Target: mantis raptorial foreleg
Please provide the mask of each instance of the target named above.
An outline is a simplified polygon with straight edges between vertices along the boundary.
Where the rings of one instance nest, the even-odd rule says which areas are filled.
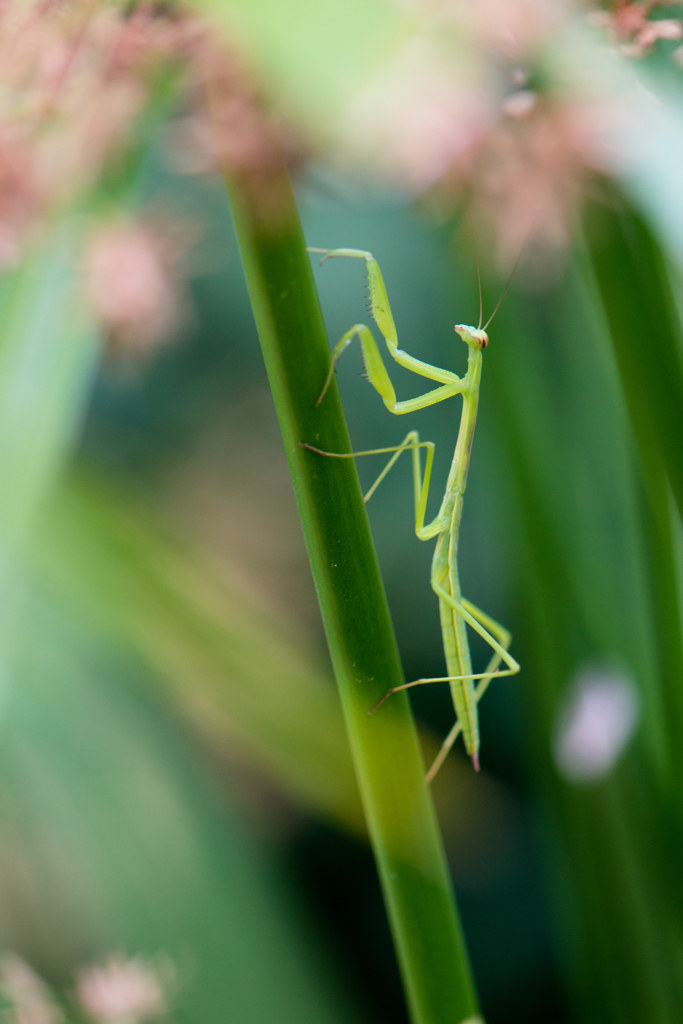
[[[450,371],[428,364],[397,348],[397,333],[379,266],[370,252],[352,249],[338,249],[332,250],[310,249],[308,251],[324,253],[323,260],[336,257],[350,257],[363,259],[367,266],[372,315],[384,337],[390,353],[396,362],[415,373],[441,383],[442,387],[417,398],[403,402],[397,402],[395,392],[372,333],[366,325],[357,324],[344,334],[333,350],[330,369],[316,405],[321,403],[333,377],[337,361],[357,335],[360,342],[367,378],[383,399],[385,406],[395,414],[406,414],[462,392],[463,380]]]
[[[421,361],[398,348],[396,330],[379,266],[371,253],[355,249],[315,250],[324,254],[323,259],[339,256],[360,258],[365,261],[368,274],[372,314],[383,336],[390,354],[399,365],[439,383],[439,387],[413,399],[398,401],[375,339],[367,326],[358,323],[345,333],[333,351],[330,368],[317,404],[322,402],[332,380],[338,358],[357,336],[360,343],[367,377],[389,410],[396,415],[417,411],[459,394],[464,396],[458,439],[445,493],[438,514],[429,525],[424,523],[434,455],[434,444],[420,441],[417,431],[411,431],[400,445],[354,453],[329,453],[302,442],[302,446],[321,455],[342,458],[384,453],[392,456],[365,496],[368,500],[404,451],[412,450],[416,535],[422,540],[438,537],[432,568],[431,584],[440,601],[442,627],[448,674],[439,678],[417,680],[391,689],[369,713],[374,713],[392,693],[426,683],[444,681],[450,682],[457,719],[427,777],[431,780],[461,731],[466,748],[478,769],[479,733],[476,706],[493,678],[516,674],[521,667],[509,653],[510,633],[461,596],[457,569],[458,534],[477,409],[483,349],[489,344],[486,329],[458,325],[455,330],[469,347],[468,370],[463,378],[449,371]],[[493,655],[484,673],[472,673],[466,625],[475,630],[492,647]],[[423,475],[420,457],[420,448],[426,449],[426,461]]]
[[[439,381],[445,381],[442,386],[415,398],[400,402],[397,401],[394,389],[374,338],[367,326],[357,324],[344,334],[333,351],[330,369],[316,406],[321,404],[333,378],[337,361],[357,335],[359,339],[367,378],[382,398],[386,407],[394,414],[400,415],[416,411],[462,392],[462,380],[456,375],[439,369],[408,356],[396,348],[396,354],[392,353],[399,363],[423,376]],[[418,370],[414,364],[420,365]],[[399,359],[399,355],[406,358]]]

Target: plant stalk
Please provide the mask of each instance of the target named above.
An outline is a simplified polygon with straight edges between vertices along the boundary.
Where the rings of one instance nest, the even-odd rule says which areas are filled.
[[[300,447],[302,441],[332,452],[350,452],[350,442],[335,381],[319,407],[315,406],[329,368],[330,352],[299,217],[282,152],[273,132],[268,139],[268,164],[259,168],[229,166],[226,177],[248,288],[279,421],[342,704],[354,763],[412,1022],[416,1024],[474,1024],[480,1020],[476,993],[433,805],[424,780],[425,771],[406,694],[394,695],[374,717],[368,713],[387,691],[404,680],[354,461],[326,458]],[[215,114],[220,109],[213,83],[208,87]]]

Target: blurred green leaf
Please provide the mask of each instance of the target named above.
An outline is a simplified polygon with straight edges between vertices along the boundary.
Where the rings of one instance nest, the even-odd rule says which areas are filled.
[[[51,503],[33,544],[32,557],[42,580],[60,603],[68,602],[87,627],[106,629],[136,650],[160,680],[170,684],[175,701],[206,736],[251,758],[297,799],[355,832],[364,833],[363,819],[336,692],[320,666],[314,664],[276,622],[272,613],[235,581],[219,579],[205,559],[182,544],[160,525],[152,511],[85,473],[65,485]]]
[[[38,969],[65,985],[77,964],[123,949],[131,954],[164,952],[173,960],[179,984],[171,1019],[180,1021],[337,1022],[349,1019],[334,991],[323,956],[306,941],[294,905],[268,872],[257,850],[246,839],[186,738],[150,694],[143,667],[90,622],[88,629],[66,609],[32,588],[12,665],[11,688],[3,708],[0,751],[0,904],[0,928],[4,942],[27,957]]]
[[[324,0],[290,0],[286,3],[274,3],[270,0],[201,0],[201,6],[227,27],[231,46],[238,38],[256,65],[260,80],[277,100],[278,107],[285,110],[295,123],[304,123],[308,132],[324,133],[346,103],[415,30],[414,24],[396,5],[385,0],[349,0],[342,4]]]
[[[42,504],[60,474],[82,421],[100,347],[99,338],[84,309],[79,278],[82,232],[78,223],[54,229],[30,252],[27,260],[16,270],[6,274],[0,283],[0,474],[4,482],[0,504],[0,585],[6,584],[5,574],[28,534]]]
[[[668,268],[660,246],[648,225],[625,201],[618,191],[604,183],[604,202],[592,202],[586,210],[584,220],[590,256],[613,343],[636,440],[646,474],[653,457],[664,464],[681,515],[683,516],[683,467],[680,456],[680,439],[683,435],[683,350],[679,317],[671,290]]]
[[[677,962],[678,920],[661,875],[673,882],[652,826],[658,794],[653,767],[664,763],[662,707],[638,480],[617,370],[585,286],[574,272],[544,296],[511,297],[499,316],[488,353],[484,410],[495,410],[514,500],[519,600],[530,765],[545,811],[568,972],[581,1021],[676,1021],[682,981]],[[620,667],[638,681],[642,700],[642,720],[638,735],[619,763],[604,778],[581,785],[561,776],[551,754],[563,698],[577,673],[587,665]]]

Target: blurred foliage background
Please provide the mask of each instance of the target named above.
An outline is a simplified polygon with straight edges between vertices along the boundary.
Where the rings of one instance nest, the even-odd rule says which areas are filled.
[[[486,309],[491,309],[522,246],[521,266],[491,331],[462,532],[461,572],[466,596],[511,628],[523,675],[493,685],[481,706],[483,772],[476,776],[461,751],[451,757],[433,787],[486,1021],[677,1021],[683,997],[680,759],[683,695],[680,599],[680,435],[683,401],[679,324],[683,218],[679,155],[683,150],[678,8],[632,3],[598,10],[551,3],[482,4],[476,17],[451,4],[211,2],[209,31],[164,8],[106,9],[72,91],[56,85],[37,41],[25,74],[5,72],[0,124],[17,174],[1,182],[0,387],[0,652],[0,930],[7,1018],[35,1024],[88,1016],[103,1020],[382,1022],[407,1020],[290,485],[251,314],[223,181],[210,156],[200,74],[181,69],[205,33],[229,49],[198,60],[235,62],[236,100],[217,128],[219,152],[229,162],[259,155],[243,111],[258,93],[287,141],[306,239],[311,246],[367,248],[380,260],[404,348],[437,365],[465,369],[452,323],[477,322],[478,303],[468,208],[480,247]],[[414,539],[410,474],[404,466],[387,479],[369,505],[372,527],[408,679],[444,672],[437,604],[429,586],[430,547]],[[395,444],[413,426],[437,444],[436,489],[446,478],[460,410],[443,404],[396,422],[362,380],[360,356],[350,352],[337,373],[355,449]],[[362,266],[342,260],[315,272],[331,341],[366,316]],[[163,999],[135,1012],[115,1002],[123,984],[109,961],[111,1005],[88,997],[80,971],[113,955],[164,990]],[[49,7],[18,5],[0,26],[6,48],[29,35],[84,31],[76,3],[53,26]],[[452,725],[447,691],[436,685],[413,693],[424,744],[433,748]],[[32,966],[54,993],[28,985],[10,952]],[[130,25],[140,13],[133,40],[117,36],[106,17]],[[114,111],[119,119],[104,142],[91,128]],[[73,167],[99,145],[98,158],[75,184]],[[409,375],[391,367],[401,398],[413,393]],[[38,81],[53,98],[50,110],[30,96]],[[85,72],[106,64],[97,92]],[[512,123],[519,150],[500,137]],[[581,106],[581,132],[566,112]]]

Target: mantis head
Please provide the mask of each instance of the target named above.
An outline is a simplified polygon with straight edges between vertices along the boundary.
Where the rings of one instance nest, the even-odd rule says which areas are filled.
[[[456,325],[454,329],[456,333],[460,336],[465,343],[475,348],[482,349],[486,348],[489,342],[488,336],[485,330],[464,325]]]

